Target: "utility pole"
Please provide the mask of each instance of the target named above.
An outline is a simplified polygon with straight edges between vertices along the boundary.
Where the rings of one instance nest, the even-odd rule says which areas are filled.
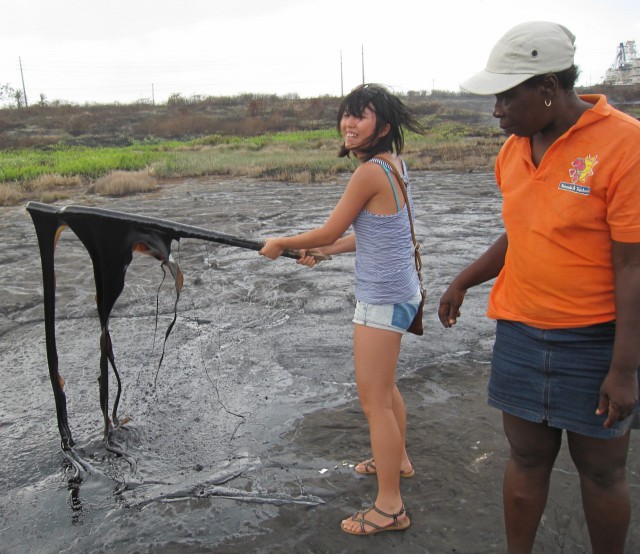
[[[28,107],[28,103],[25,85],[24,82],[23,70],[22,68],[21,59],[19,56],[19,64],[20,68],[23,91],[25,103],[25,107]]]
[[[364,63],[364,48],[362,44],[361,48],[362,68],[362,84],[365,84],[365,80]]]
[[[343,74],[343,67],[342,50],[340,50],[340,69],[341,89],[341,97],[345,96],[344,95],[344,91]]]
[[[155,106],[155,102],[154,89],[154,85],[152,82],[152,105]]]

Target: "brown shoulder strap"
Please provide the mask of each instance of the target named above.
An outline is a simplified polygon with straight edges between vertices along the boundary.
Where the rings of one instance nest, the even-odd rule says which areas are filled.
[[[414,247],[415,263],[418,273],[420,274],[422,267],[421,257],[419,252],[420,244],[416,239],[414,228],[413,219],[409,200],[405,184],[402,176],[393,163],[385,158],[380,158],[390,166],[399,183],[399,186],[403,194],[409,218],[412,237]]]

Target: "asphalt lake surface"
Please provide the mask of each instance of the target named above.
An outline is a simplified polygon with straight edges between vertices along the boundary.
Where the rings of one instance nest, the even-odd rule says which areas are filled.
[[[352,368],[353,255],[342,255],[309,270],[286,258],[271,262],[252,251],[186,238],[173,245],[173,254],[186,276],[175,325],[165,345],[164,335],[173,317],[175,297],[172,282],[153,258],[137,254],[127,272],[124,290],[111,315],[110,329],[122,386],[119,414],[130,421],[111,434],[134,464],[104,449],[98,391],[100,326],[95,306],[93,273],[88,253],[71,231],[63,231],[56,250],[56,328],[61,375],[65,382],[70,425],[78,452],[91,469],[78,484],[68,482],[73,473],[62,453],[45,353],[41,269],[34,227],[24,207],[2,208],[0,327],[0,452],[0,553],[110,552],[143,553],[251,552],[370,553],[485,553],[505,551],[501,503],[502,471],[508,454],[498,412],[487,406],[484,398],[495,324],[484,316],[488,285],[469,291],[459,324],[452,331],[441,328],[436,313],[438,298],[457,271],[483,251],[501,233],[499,198],[490,174],[416,172],[412,181],[428,291],[424,337],[405,336],[397,376],[409,410],[408,446],[417,476],[402,481],[402,492],[413,524],[407,532],[355,538],[339,531],[340,520],[374,501],[376,479],[355,474],[352,465],[369,456],[367,424],[358,406]],[[211,178],[168,183],[155,193],[113,200],[81,195],[65,203],[97,206],[170,220],[252,239],[303,231],[323,223],[346,184],[346,176],[331,183],[303,185],[241,179]],[[564,446],[554,470],[550,497],[536,541],[536,552],[588,553],[590,549],[580,501],[578,478]],[[640,444],[637,432],[632,438],[628,469],[633,508],[627,552],[640,552]],[[117,387],[112,377],[110,406]]]

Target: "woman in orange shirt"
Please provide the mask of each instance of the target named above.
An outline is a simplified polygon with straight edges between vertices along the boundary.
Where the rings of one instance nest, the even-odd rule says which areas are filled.
[[[456,276],[440,300],[439,317],[445,328],[455,324],[468,288],[496,278],[489,300],[488,316],[497,320],[488,402],[503,412],[503,427],[511,449],[505,473],[503,495],[508,552],[530,553],[546,503],[553,466],[565,431],[570,453],[579,474],[585,515],[594,553],[623,553],[630,516],[630,500],[625,471],[631,428],[639,422],[638,385],[640,375],[640,122],[608,106],[604,95],[578,96],[572,89],[579,73],[574,63],[574,36],[563,26],[548,22],[528,22],[511,29],[493,48],[486,68],[460,86],[476,94],[495,94],[494,116],[509,136],[496,161],[496,179],[503,197],[503,219],[506,232],[477,260]]]

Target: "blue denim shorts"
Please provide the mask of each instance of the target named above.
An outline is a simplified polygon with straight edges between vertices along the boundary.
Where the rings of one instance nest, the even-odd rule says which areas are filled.
[[[418,310],[421,300],[421,293],[419,292],[407,302],[394,304],[373,304],[357,301],[353,321],[353,323],[371,327],[383,329],[405,334],[408,328],[411,324]]]
[[[582,328],[543,330],[520,323],[502,320],[497,323],[490,378],[488,388],[488,404],[512,415],[534,422],[546,422],[549,426],[596,438],[612,438],[621,436],[631,427],[632,421],[635,427],[640,419],[640,405],[636,407],[635,415],[615,424],[609,429],[602,427],[607,415],[596,415],[600,387],[609,369],[615,332],[615,323],[611,322]],[[637,375],[640,383],[640,367]]]

